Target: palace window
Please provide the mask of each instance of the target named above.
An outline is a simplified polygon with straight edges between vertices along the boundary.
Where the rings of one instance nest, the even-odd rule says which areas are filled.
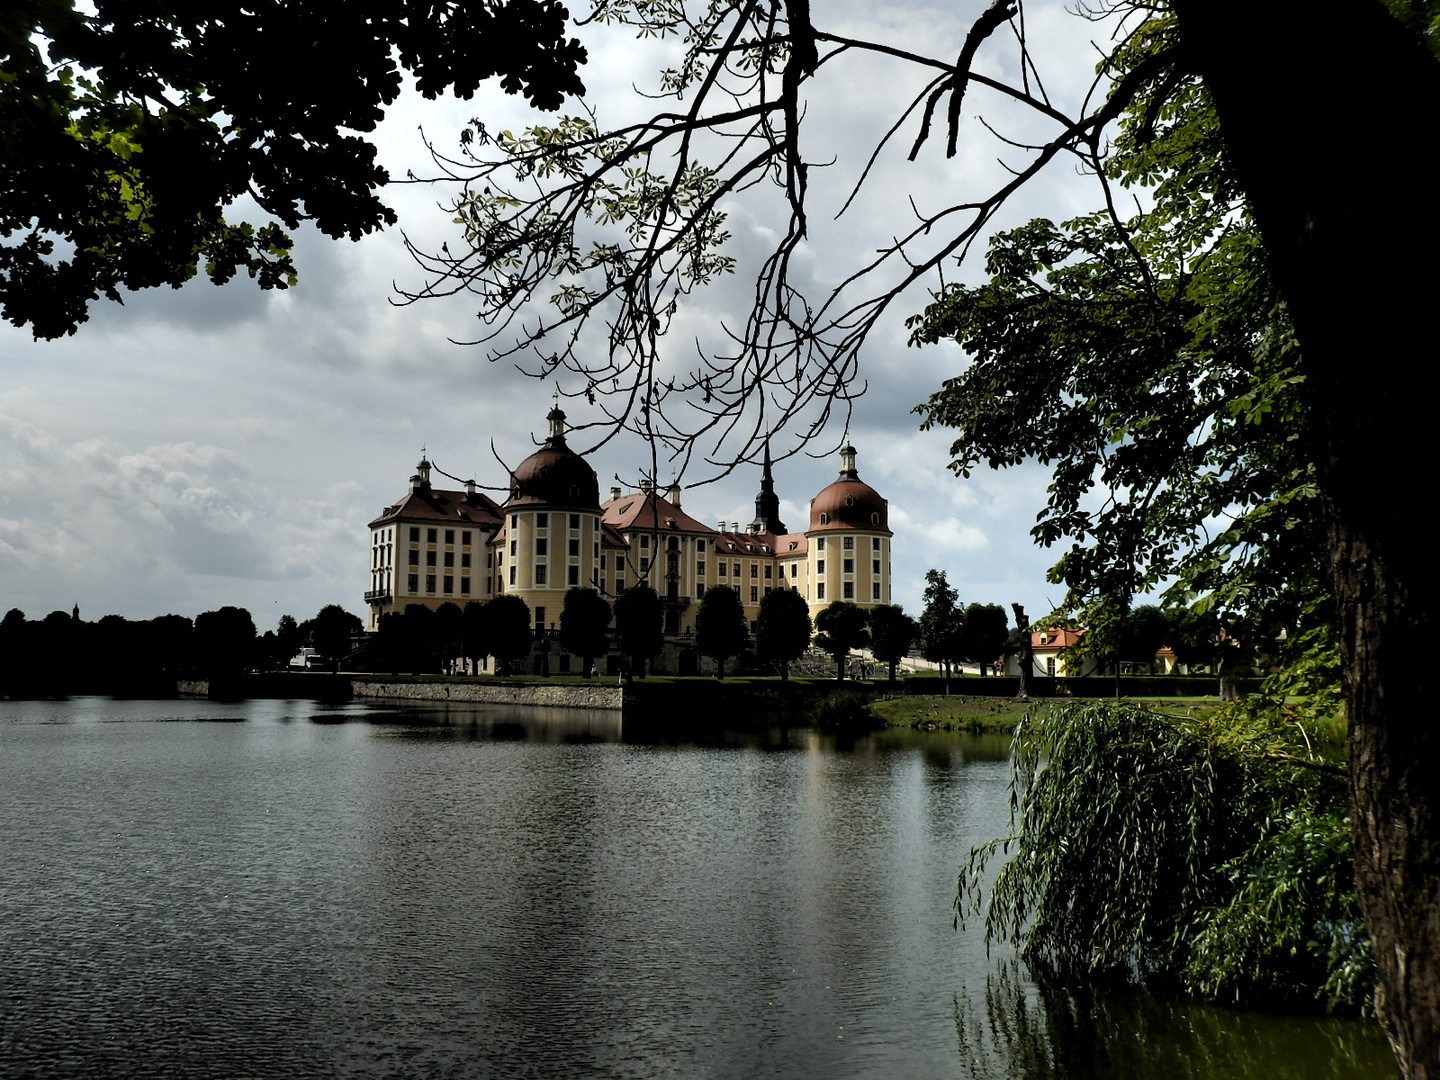
[[[471,578],[462,576],[460,580],[460,591],[462,595],[469,595]]]
[[[843,595],[845,599],[854,599],[854,582],[845,582],[843,588]]]
[[[568,567],[568,584],[571,586],[577,586],[581,583],[579,577],[580,571],[578,565],[572,565]]]
[[[431,528],[427,530],[427,543],[432,544],[437,543],[437,529]]]
[[[881,599],[881,584],[877,581],[872,584],[872,599],[877,601]]]
[[[454,579],[452,575],[445,575],[443,578],[443,589],[444,593],[449,594],[453,592],[453,583]]]
[[[854,537],[850,536],[843,537],[842,545],[845,550],[853,550],[854,546]]]
[[[750,600],[753,604],[758,601],[758,586],[750,586]]]
[[[407,577],[407,593],[414,594],[418,592],[418,574],[411,573]]]
[[[697,561],[697,576],[702,577],[706,575],[706,563],[704,559]]]
[[[447,529],[445,532],[445,544],[450,545],[454,544],[455,531],[452,529]]]
[[[854,572],[854,560],[850,558],[843,559],[843,573],[850,574]]]
[[[772,569],[771,565],[767,564],[764,568],[764,572],[763,576],[767,579],[771,579],[773,575]]]
[[[537,529],[542,528],[548,528],[548,513],[542,512],[537,514],[535,524]]]
[[[534,582],[536,586],[547,584],[547,567],[543,564],[539,564],[534,567]]]
[[[418,542],[420,538],[420,531],[418,527],[411,527],[409,530],[409,540],[412,542]]]
[[[412,549],[409,553],[409,565],[414,566],[419,566],[419,550]]]
[[[728,564],[722,562],[718,564],[718,576],[727,576]]]
[[[580,527],[580,514],[569,514],[569,528],[577,531]]]
[[[872,575],[880,575],[880,559],[872,559]]]
[[[825,559],[819,559],[816,564],[817,570],[816,569],[817,575],[825,573]]]
[[[432,567],[436,565],[436,551],[426,551],[426,565]]]
[[[544,556],[548,554],[548,541],[544,538],[537,538],[535,541],[535,554],[538,556]]]
[[[451,550],[444,553],[444,558],[443,562],[446,567],[454,567],[454,554]]]
[[[816,586],[816,596],[817,600],[821,600],[825,599],[825,583],[818,583]]]
[[[426,577],[426,584],[425,591],[428,593],[434,593],[436,590],[436,575],[432,574],[428,574]]]
[[[568,554],[573,557],[578,557],[580,553],[580,541],[577,539],[570,539],[568,543]]]
[[[471,554],[467,552],[461,554],[461,564],[462,568],[469,568],[471,565]]]

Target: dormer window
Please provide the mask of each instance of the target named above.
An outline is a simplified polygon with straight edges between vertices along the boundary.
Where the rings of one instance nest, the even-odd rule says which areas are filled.
[[[822,525],[828,524],[829,520],[829,513],[821,512],[819,516],[819,523]]]
[[[855,501],[853,497],[846,497],[844,501],[846,506],[850,507],[854,505]]]

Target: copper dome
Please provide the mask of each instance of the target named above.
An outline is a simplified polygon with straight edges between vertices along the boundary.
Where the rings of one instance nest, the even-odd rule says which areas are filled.
[[[888,533],[888,502],[872,488],[859,480],[855,464],[856,450],[848,445],[841,450],[842,467],[839,478],[820,492],[811,502],[809,532],[824,531],[879,531]]]
[[[550,436],[540,448],[521,462],[511,475],[510,496],[506,506],[555,506],[599,509],[599,491],[596,473],[588,463],[566,445],[563,433],[564,414],[557,407],[549,414]]]

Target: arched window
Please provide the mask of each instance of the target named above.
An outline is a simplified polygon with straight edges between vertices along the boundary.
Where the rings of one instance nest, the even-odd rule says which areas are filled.
[[[827,513],[822,512],[819,516],[819,523],[822,525],[828,524],[829,520],[829,517]]]

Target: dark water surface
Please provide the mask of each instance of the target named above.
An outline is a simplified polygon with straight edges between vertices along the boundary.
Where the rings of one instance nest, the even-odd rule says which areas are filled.
[[[118,702],[0,703],[0,1077],[778,1077],[809,1078],[1379,1078],[1394,1075],[1383,1044],[1370,1028],[1038,988],[1012,959],[950,924],[956,865],[969,844],[1003,832],[1007,813],[1003,741],[888,732],[842,747],[811,731],[718,735],[706,745],[640,735],[608,714],[541,710],[332,708],[305,702]]]

